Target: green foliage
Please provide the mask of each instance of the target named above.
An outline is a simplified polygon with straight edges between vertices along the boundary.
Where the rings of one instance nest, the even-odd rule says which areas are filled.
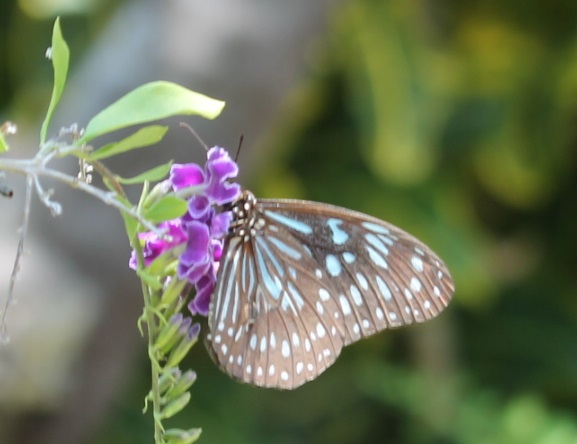
[[[156,144],[161,141],[169,127],[156,125],[154,126],[148,126],[140,129],[131,135],[117,142],[109,144],[99,148],[97,151],[86,154],[85,158],[90,161],[99,160],[133,150],[133,149],[145,147]]]
[[[138,175],[131,178],[123,178],[117,177],[118,181],[122,184],[129,185],[139,184],[145,182],[155,182],[160,180],[166,177],[173,162],[169,162],[169,163],[155,167]]]
[[[210,98],[204,95],[189,90],[181,86],[165,81],[156,81],[138,87],[118,100],[91,119],[78,143],[86,143],[98,136],[123,128],[166,118],[177,115],[198,115],[208,119],[212,119],[218,116],[224,107],[224,102]]]
[[[187,287],[187,281],[180,280],[176,273],[177,253],[172,249],[147,266],[139,231],[145,231],[165,242],[166,234],[156,227],[159,223],[180,217],[186,212],[187,202],[162,181],[150,190],[150,181],[164,180],[173,162],[165,163],[130,179],[122,179],[99,161],[160,142],[168,127],[156,125],[141,128],[128,137],[95,150],[87,142],[116,130],[172,116],[195,115],[214,119],[223,108],[224,103],[168,82],[151,82],[133,90],[91,119],[85,131],[77,131],[74,125],[60,131],[58,136],[47,140],[47,134],[51,119],[64,91],[69,59],[68,47],[62,36],[59,19],[54,24],[50,54],[54,71],[54,87],[49,107],[40,134],[40,150],[34,158],[12,161],[0,159],[0,169],[26,175],[41,201],[56,214],[61,214],[61,205],[50,198],[52,193],[42,190],[41,177],[48,176],[92,195],[121,212],[135,257],[132,265],[141,281],[143,297],[143,313],[138,322],[139,331],[148,338],[148,354],[151,369],[151,389],[145,400],[145,411],[151,403],[154,428],[154,443],[159,444],[188,444],[197,440],[201,430],[196,428],[186,430],[174,428],[167,430],[164,421],[181,412],[191,399],[190,388],[197,378],[193,371],[180,372],[179,366],[197,340],[200,327],[181,312],[188,300],[181,296]],[[52,159],[67,156],[79,157],[81,171],[78,177],[70,176],[49,166]],[[143,184],[139,205],[131,203],[122,186],[127,184]],[[99,172],[109,192],[92,185],[92,172]],[[2,313],[0,329],[4,336],[7,308],[13,300],[10,293]],[[0,127],[0,134],[13,132],[13,125],[9,121]],[[13,273],[15,277],[22,252],[19,248]],[[199,191],[199,187],[191,187],[184,191],[190,196]],[[0,141],[0,151],[5,151],[7,147],[3,137]],[[30,214],[30,208],[25,208],[25,215]]]
[[[42,146],[46,141],[48,127],[52,118],[54,111],[60,100],[65,86],[69,63],[69,51],[68,46],[64,40],[62,34],[60,27],[60,21],[58,17],[55,22],[53,30],[52,43],[49,52],[53,67],[54,73],[54,84],[50,104],[41,128],[40,139]]]

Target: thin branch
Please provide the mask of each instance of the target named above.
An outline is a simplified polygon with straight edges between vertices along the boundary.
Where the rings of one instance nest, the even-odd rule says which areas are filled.
[[[14,291],[17,275],[20,269],[20,264],[24,251],[24,241],[29,225],[33,184],[34,181],[32,176],[28,176],[27,182],[23,216],[23,221],[21,226],[17,252],[12,270],[6,301],[0,321],[0,342],[6,343],[10,340],[7,332],[6,318],[9,307],[14,303]]]
[[[38,159],[26,160],[0,159],[0,169],[22,174],[26,174],[33,177],[35,182],[36,188],[43,203],[53,212],[58,212],[58,204],[49,199],[51,193],[43,190],[38,180],[40,176],[51,178],[67,185],[85,192],[95,197],[105,203],[138,220],[139,223],[148,230],[154,232],[159,235],[162,235],[162,231],[146,220],[133,208],[127,206],[115,198],[115,194],[110,192],[106,192],[92,185],[82,181],[74,176],[68,175],[59,171],[47,168]]]

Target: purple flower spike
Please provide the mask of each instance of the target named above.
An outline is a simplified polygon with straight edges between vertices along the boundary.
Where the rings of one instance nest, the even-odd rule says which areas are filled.
[[[174,164],[171,168],[169,182],[174,191],[189,187],[198,186],[201,191],[189,198],[187,213],[178,219],[160,224],[167,231],[168,239],[160,238],[152,233],[141,234],[141,239],[145,241],[144,251],[146,266],[165,251],[179,245],[185,250],[180,254],[177,269],[178,278],[186,280],[195,286],[196,294],[188,306],[191,313],[206,316],[209,310],[210,299],[214,290],[219,261],[223,251],[224,238],[227,234],[232,217],[231,212],[216,213],[215,207],[231,203],[240,195],[241,189],[239,185],[228,181],[238,176],[238,168],[225,149],[213,146],[207,153],[207,161],[204,167],[194,164]],[[136,260],[134,252],[130,262],[131,268],[136,268]]]

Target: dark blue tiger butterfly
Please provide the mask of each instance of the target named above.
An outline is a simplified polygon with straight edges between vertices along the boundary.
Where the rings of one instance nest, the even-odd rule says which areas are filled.
[[[244,191],[239,199],[232,205],[233,219],[227,236],[209,312],[209,340],[213,355],[222,369],[234,378],[257,386],[292,389],[314,379],[334,362],[344,346],[382,330],[428,320],[438,315],[448,304],[454,292],[454,283],[443,261],[422,242],[391,224],[365,214],[326,204],[299,200],[267,199],[258,200],[248,191]]]

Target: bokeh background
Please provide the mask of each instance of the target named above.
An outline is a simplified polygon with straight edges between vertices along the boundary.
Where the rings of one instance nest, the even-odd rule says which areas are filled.
[[[316,380],[293,392],[266,391],[237,383],[218,371],[200,343],[185,364],[199,372],[189,407],[174,420],[181,427],[203,427],[202,443],[521,443],[560,444],[577,442],[577,1],[359,0],[338,1],[200,0],[4,0],[0,8],[0,121],[10,119],[20,126],[9,157],[33,156],[51,89],[51,67],[44,57],[55,16],[61,14],[63,33],[71,48],[72,64],[67,91],[52,131],[75,122],[82,126],[98,111],[140,83],[166,79],[227,101],[223,116],[212,122],[186,118],[209,145],[219,144],[234,150],[242,133],[241,182],[261,197],[293,197],[324,201],[369,213],[402,226],[435,249],[453,272],[457,291],[449,308],[433,322],[380,334],[345,349],[336,364]],[[150,384],[145,345],[135,326],[142,306],[137,280],[127,268],[129,250],[118,214],[91,198],[52,183],[65,214],[55,220],[35,199],[32,227],[16,292],[18,303],[9,314],[10,344],[0,347],[0,443],[136,444],[153,442],[151,418],[140,413]],[[204,150],[172,120],[172,128],[163,146],[124,156],[108,165],[127,177],[172,158],[180,162],[202,159]],[[23,178],[9,175],[5,180],[17,191],[14,200],[0,199],[0,300],[4,303],[21,217]],[[76,164],[64,162],[61,167],[74,175]]]

